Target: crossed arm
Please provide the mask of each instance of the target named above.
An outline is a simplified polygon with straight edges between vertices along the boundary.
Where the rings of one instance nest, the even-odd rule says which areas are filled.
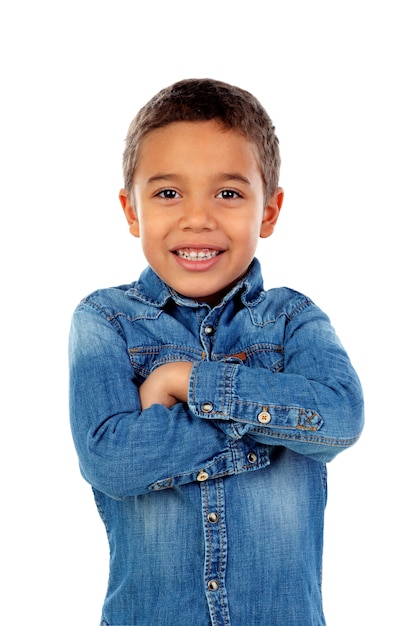
[[[70,343],[70,406],[72,429],[83,475],[90,483],[106,493],[119,497],[146,493],[152,484],[165,477],[181,475],[183,481],[194,481],[196,472],[209,463],[218,463],[220,472],[237,472],[233,464],[238,457],[230,448],[236,445],[283,445],[299,453],[326,462],[357,439],[362,428],[363,410],[360,384],[345,352],[337,342],[327,320],[319,310],[314,309],[295,319],[287,331],[285,373],[276,373],[264,368],[250,368],[240,363],[219,361],[173,362],[158,366],[138,387],[126,349],[125,340],[95,307],[83,305],[74,314]]]

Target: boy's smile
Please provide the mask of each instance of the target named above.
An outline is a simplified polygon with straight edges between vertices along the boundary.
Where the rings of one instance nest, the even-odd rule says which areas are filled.
[[[255,146],[235,130],[225,130],[216,120],[204,122],[175,122],[150,132],[143,141],[134,178],[132,198],[123,190],[119,194],[132,234],[141,238],[144,254],[151,267],[174,290],[187,297],[213,305],[217,304],[228,290],[244,275],[255,254],[258,237],[267,237],[272,234],[283,199],[283,191],[279,188],[265,205],[263,182]]]

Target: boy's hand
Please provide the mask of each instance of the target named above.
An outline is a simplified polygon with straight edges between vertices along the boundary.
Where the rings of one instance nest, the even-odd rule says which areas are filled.
[[[188,398],[188,391],[189,379],[193,363],[189,362],[175,362],[162,365],[152,372],[139,388],[139,393],[142,409],[148,408],[153,404],[162,404],[168,408],[179,402],[187,402]]]

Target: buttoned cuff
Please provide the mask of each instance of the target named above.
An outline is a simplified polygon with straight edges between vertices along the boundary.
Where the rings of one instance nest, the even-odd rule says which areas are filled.
[[[270,464],[269,450],[267,446],[249,440],[247,441],[242,440],[240,441],[230,441],[229,446],[229,450],[209,460],[200,467],[192,469],[188,472],[163,478],[148,486],[150,491],[158,491],[194,482],[201,483],[206,481],[251,471],[255,471],[264,468]]]
[[[201,418],[221,420],[230,420],[234,422],[233,428],[237,436],[241,436],[253,429],[293,429],[309,431],[315,431],[321,428],[323,422],[321,416],[314,410],[297,406],[283,406],[277,403],[279,396],[279,379],[276,380],[276,387],[272,389],[266,385],[259,384],[253,377],[258,375],[241,364],[226,362],[201,361],[194,364],[191,372],[189,388],[189,407],[193,414]]]

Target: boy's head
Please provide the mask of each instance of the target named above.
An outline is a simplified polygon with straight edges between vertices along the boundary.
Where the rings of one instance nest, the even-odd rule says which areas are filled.
[[[277,137],[269,117],[255,98],[243,90],[211,80],[186,80],[162,91],[143,108],[130,125],[124,157],[125,188],[120,191],[119,197],[132,234],[141,238],[142,249],[149,264],[165,283],[182,295],[214,306],[246,272],[253,259],[259,237],[268,237],[273,233],[283,200],[283,190],[278,187],[279,154]]]
[[[174,122],[217,121],[227,130],[235,130],[256,146],[259,158],[259,165],[263,178],[265,201],[269,199],[278,186],[280,163],[279,142],[272,122],[266,111],[255,97],[243,89],[212,79],[186,79],[178,82],[160,91],[141,109],[131,123],[128,131],[123,159],[124,186],[127,194],[131,195],[134,176],[140,154],[143,139],[152,131]]]

